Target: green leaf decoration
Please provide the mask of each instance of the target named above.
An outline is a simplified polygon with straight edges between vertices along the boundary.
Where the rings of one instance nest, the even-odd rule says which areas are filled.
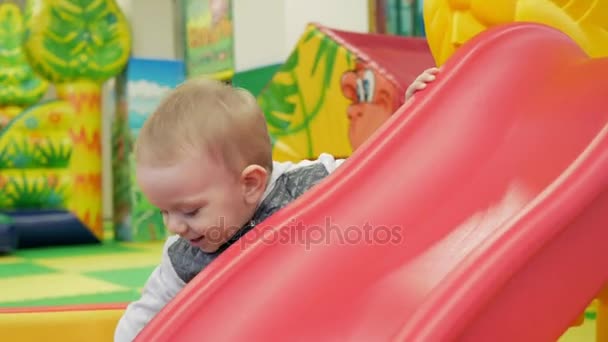
[[[6,199],[10,203],[10,207],[22,209],[58,209],[64,207],[66,196],[68,190],[66,186],[59,186],[50,183],[48,179],[30,178],[24,174],[19,178],[10,178],[5,188],[10,187],[12,191],[7,190]]]
[[[305,35],[303,40],[305,43],[309,41],[319,33],[319,31],[315,29],[310,29],[310,31]]]
[[[320,62],[326,53],[328,48],[331,43],[326,37],[322,37],[318,48],[314,59],[313,66],[311,71],[311,75],[314,75]]]
[[[337,59],[346,58],[347,64],[352,66],[354,60],[352,55],[343,50],[337,42],[313,26],[309,26],[307,31],[296,48],[278,71],[271,81],[258,96],[258,101],[265,114],[273,147],[284,137],[301,133],[305,133],[298,138],[298,144],[305,140],[306,150],[299,151],[304,158],[314,157],[314,134],[311,124],[321,111],[326,102],[327,90],[331,87]],[[303,63],[301,53],[311,54],[313,58],[311,62],[305,58]],[[299,84],[306,84],[306,89],[300,89]]]
[[[295,68],[298,64],[299,60],[299,55],[298,57],[299,52],[296,48],[288,58],[284,65],[282,67],[282,71],[291,71],[295,69]]]
[[[60,83],[84,79],[102,82],[120,72],[127,62],[130,55],[131,35],[127,20],[114,0],[29,0],[27,4],[26,18],[25,51],[34,69],[50,81]]]
[[[0,170],[5,169],[7,169],[13,167],[12,161],[12,157],[9,152],[8,147],[5,147],[0,149]]]
[[[296,106],[288,98],[298,93],[298,89],[297,84],[289,84],[273,83],[275,82],[268,84],[268,89],[263,93],[259,99],[259,103],[265,114],[267,122],[272,128],[282,130],[287,128],[290,124],[289,117],[294,114]]]
[[[45,80],[38,76],[30,66],[25,54],[22,48],[24,31],[22,12],[17,5],[10,3],[0,4],[0,106],[10,106],[27,107],[39,101],[46,92],[48,88],[48,84]]]
[[[326,89],[330,87],[331,83],[331,79],[333,72],[335,61],[339,47],[339,45],[328,37],[322,35],[320,44],[318,49],[316,53],[311,72],[311,75],[314,75],[320,62],[323,61],[325,66],[323,77],[323,85]]]
[[[50,138],[46,138],[43,144],[32,144],[28,138],[24,137],[19,140],[11,139],[9,143],[0,148],[0,169],[18,168],[21,169],[63,169],[68,167],[71,159],[72,149],[69,144],[62,144]]]

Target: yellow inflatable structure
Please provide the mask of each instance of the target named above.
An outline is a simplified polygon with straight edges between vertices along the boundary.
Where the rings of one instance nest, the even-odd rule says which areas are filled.
[[[11,2],[0,4],[0,110],[0,212],[10,218],[12,230],[0,237],[2,250],[55,245],[94,243],[103,241],[101,155],[101,87],[104,82],[122,71],[130,54],[131,36],[128,22],[115,0],[80,2],[65,0],[29,0],[23,10]],[[54,85],[58,99],[39,103],[50,83]],[[9,245],[2,241],[18,241]]]
[[[437,65],[442,65],[453,54],[456,49],[474,36],[488,28],[500,24],[516,22],[532,22],[544,24],[560,30],[571,37],[592,57],[599,57],[608,56],[608,0],[478,0],[425,0],[423,9],[425,26],[428,41]]]
[[[0,310],[0,329],[4,341],[36,342],[41,341],[82,342],[80,341],[95,342],[113,341],[114,329],[124,310],[124,305],[91,305],[89,306],[74,306],[59,308],[52,308],[10,309]]]

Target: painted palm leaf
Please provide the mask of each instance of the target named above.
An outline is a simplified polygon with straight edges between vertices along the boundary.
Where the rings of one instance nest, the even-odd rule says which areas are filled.
[[[298,89],[296,84],[291,84],[271,83],[268,87],[268,92],[265,92],[258,100],[261,107],[265,114],[268,123],[273,129],[284,130],[290,125],[290,117],[294,114],[295,108],[295,104],[288,98],[291,96],[298,93]]]
[[[321,31],[315,25],[310,25],[296,48],[263,91],[258,97],[259,102],[264,112],[273,144],[273,148],[277,146],[292,158],[304,158],[314,158],[314,150],[313,131],[311,123],[321,111],[326,102],[326,95],[333,86],[336,61],[345,57],[350,64],[350,55],[344,53],[338,43]],[[299,145],[300,151],[296,152],[290,146]]]
[[[323,81],[323,85],[327,90],[331,85],[331,78],[332,78],[335,61],[339,47],[340,46],[329,37],[320,33],[318,30],[312,30],[304,37],[304,42],[307,42],[314,37],[317,36],[320,41],[314,60],[313,66],[311,70],[311,75],[314,75],[317,71],[320,61],[324,61],[325,69],[324,67]]]
[[[22,49],[23,39],[23,18],[19,7],[11,3],[0,4],[0,106],[15,106],[26,107],[35,103],[44,95],[48,87],[48,83],[33,72]]]
[[[25,49],[30,62],[39,73],[51,81],[60,83],[83,79],[98,81],[103,81],[113,76],[121,71],[129,57],[131,40],[128,23],[115,0],[29,0],[27,5],[26,16]]]
[[[271,129],[271,133],[285,129],[291,124],[291,117],[295,113],[296,106],[291,98],[294,95],[298,93],[298,86],[297,81],[293,80],[289,83],[282,83],[274,81],[268,84],[267,89],[261,93],[258,99],[259,104],[265,114],[266,119]],[[298,63],[298,50],[296,49],[289,57],[285,63],[278,72],[283,73],[291,73]]]

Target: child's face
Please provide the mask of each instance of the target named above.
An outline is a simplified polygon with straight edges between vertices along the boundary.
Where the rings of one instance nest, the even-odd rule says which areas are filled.
[[[139,165],[136,170],[138,184],[149,201],[161,210],[165,224],[169,231],[182,237],[206,252],[214,252],[240,228],[250,220],[265,190],[266,173],[262,167],[250,167],[240,175],[231,174],[220,164],[207,157],[185,159],[173,165],[164,167],[155,167]]]

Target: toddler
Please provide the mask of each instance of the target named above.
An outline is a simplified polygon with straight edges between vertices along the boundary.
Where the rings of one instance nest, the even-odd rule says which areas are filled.
[[[165,225],[172,234],[165,243],[160,264],[153,272],[145,285],[141,298],[128,306],[115,331],[115,342],[132,341],[141,330],[182,288],[223,251],[259,223],[298,197],[332,172],[343,162],[323,153],[316,161],[288,162],[279,163],[272,160],[272,147],[264,116],[254,97],[247,92],[216,81],[200,79],[188,81],[178,87],[165,98],[144,124],[135,143],[134,150],[137,183],[148,200],[161,211]]]
[[[148,322],[191,280],[223,251],[262,221],[294,200],[334,171],[344,160],[335,158],[328,154],[321,154],[317,161],[287,162],[280,163],[272,161],[272,147],[264,116],[254,97],[247,92],[216,81],[199,79],[185,82],[170,93],[143,125],[134,147],[137,183],[148,200],[161,211],[165,225],[172,234],[164,244],[160,265],[156,267],[145,285],[141,298],[128,306],[115,331],[115,342],[132,341]],[[435,78],[436,67],[424,71],[406,91],[406,100]]]

